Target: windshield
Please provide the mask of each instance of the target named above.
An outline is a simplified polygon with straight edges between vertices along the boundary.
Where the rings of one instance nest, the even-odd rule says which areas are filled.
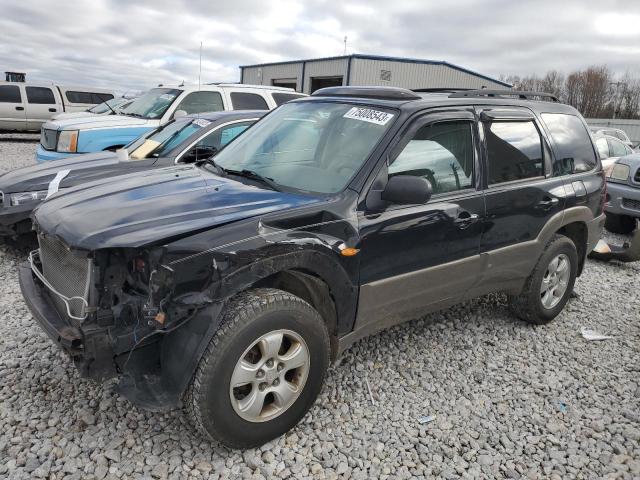
[[[120,98],[114,98],[107,101],[94,106],[87,111],[96,114],[100,114],[108,112],[112,109],[117,111],[117,107],[126,102],[128,99]]]
[[[392,122],[395,114],[378,108],[355,107],[351,105],[338,103],[303,102],[283,105],[254,126],[250,135],[243,135],[218,154],[215,161],[222,168],[235,171],[250,170],[272,181],[277,185],[301,191],[326,194],[341,191],[361,167]]]
[[[127,147],[130,152],[130,158],[136,160],[152,157],[157,157],[164,156],[196,132],[210,123],[207,119],[190,119],[182,119],[171,122],[166,125],[155,130],[152,133],[139,138]]]
[[[179,89],[163,88],[156,88],[151,90],[135,100],[121,112],[121,114],[149,119],[154,119],[162,117],[162,116],[173,102],[183,91]]]

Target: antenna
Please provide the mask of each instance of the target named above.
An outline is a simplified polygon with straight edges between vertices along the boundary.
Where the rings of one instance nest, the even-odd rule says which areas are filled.
[[[345,34],[344,41],[344,55],[346,55],[347,51],[347,42],[348,38]]]
[[[198,85],[198,90],[200,90],[201,86],[201,82],[202,62],[202,47],[203,43],[201,40],[200,44],[200,48],[199,65]]]

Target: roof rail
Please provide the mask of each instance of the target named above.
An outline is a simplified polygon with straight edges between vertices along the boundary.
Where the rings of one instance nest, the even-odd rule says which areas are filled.
[[[465,91],[474,90],[469,88],[447,87],[436,87],[432,88],[415,88],[410,90],[417,93],[455,93],[461,91]]]
[[[515,97],[524,100],[531,100],[544,101],[559,102],[559,99],[555,95],[548,93],[511,90],[502,90],[480,89],[478,90],[474,90],[460,91],[452,93],[449,98],[487,97],[494,98],[502,98],[506,99]]]
[[[338,86],[336,87],[326,87],[315,91],[311,96],[342,96],[366,98],[371,98],[383,100],[418,100],[423,98],[410,90],[397,87],[378,87],[356,86]]]

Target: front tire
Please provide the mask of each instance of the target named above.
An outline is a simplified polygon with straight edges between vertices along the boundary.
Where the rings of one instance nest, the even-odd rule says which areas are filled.
[[[620,234],[628,234],[632,232],[636,229],[637,223],[636,218],[630,216],[614,214],[610,213],[606,213],[605,228],[609,231],[613,233]]]
[[[555,235],[547,245],[532,272],[526,281],[522,292],[516,296],[508,296],[510,307],[513,313],[526,322],[539,325],[548,323],[556,317],[563,309],[573,289],[577,275],[578,265],[578,256],[576,247],[572,240],[562,235]]]
[[[330,342],[326,325],[317,311],[299,297],[277,289],[258,289],[245,292],[234,298],[224,312],[221,324],[204,352],[185,397],[187,415],[202,434],[233,448],[249,448],[259,446],[291,429],[307,412],[320,392],[330,360]]]

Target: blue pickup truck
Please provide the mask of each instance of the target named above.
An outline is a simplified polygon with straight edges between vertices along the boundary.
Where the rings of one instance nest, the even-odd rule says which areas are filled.
[[[119,149],[142,135],[182,115],[229,110],[270,110],[287,101],[303,96],[289,88],[235,84],[210,84],[212,85],[165,87],[153,88],[133,102],[118,115],[82,117],[49,121],[42,126],[40,143],[36,152],[36,161],[41,162],[55,160],[77,154]]]

